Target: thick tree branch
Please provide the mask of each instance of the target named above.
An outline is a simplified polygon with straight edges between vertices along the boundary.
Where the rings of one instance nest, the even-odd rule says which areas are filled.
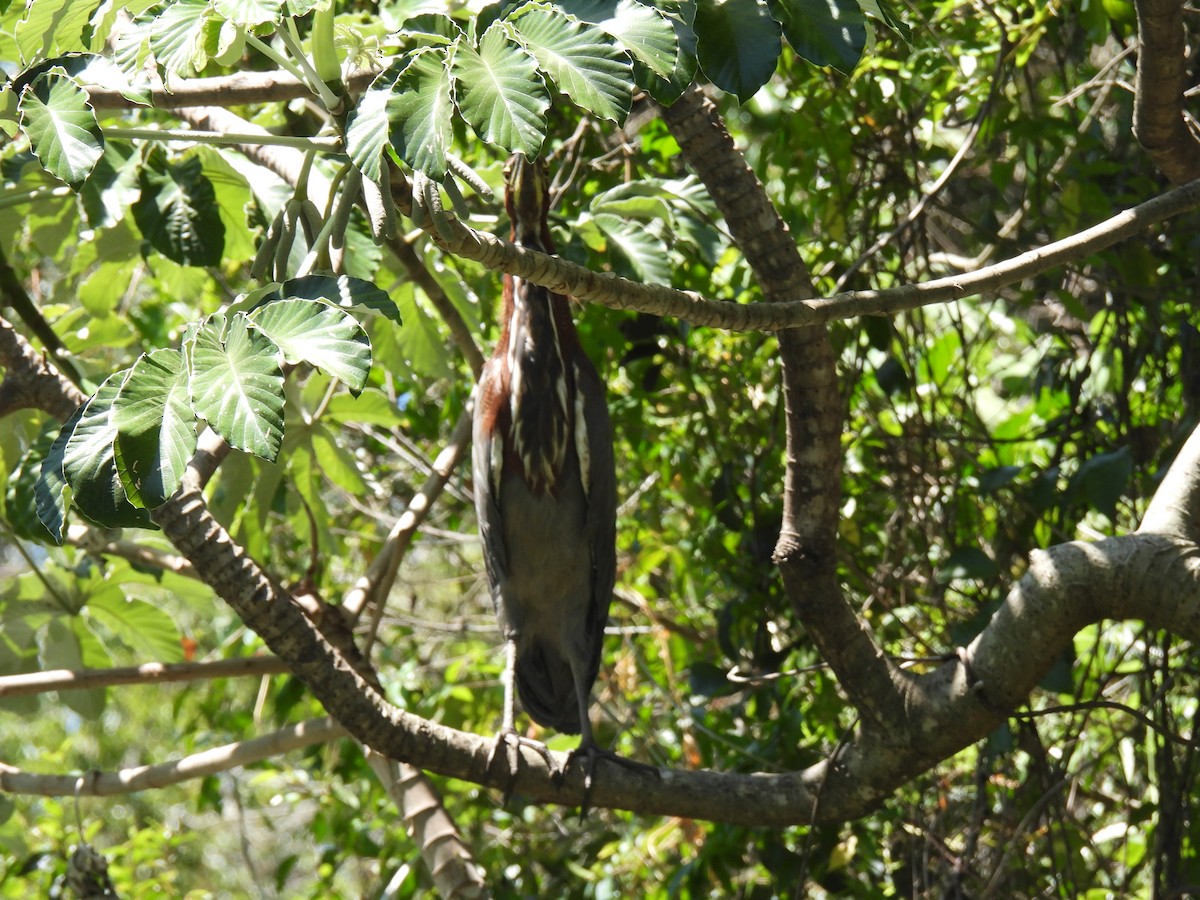
[[[1184,113],[1186,60],[1181,0],[1136,0],[1139,45],[1133,125],[1136,137],[1149,156],[1172,183],[1182,184],[1200,177],[1200,137],[1189,125]]]
[[[67,419],[86,398],[80,390],[56,370],[47,365],[44,360],[24,338],[4,319],[0,317],[0,365],[6,372],[0,387],[0,417],[22,408],[40,408],[61,419]]]
[[[787,431],[783,521],[775,554],[792,607],[857,710],[872,722],[896,705],[899,671],[892,666],[847,601],[837,576],[836,545],[840,513],[841,433],[844,411],[837,384],[836,358],[824,326],[785,330],[779,334]],[[794,241],[757,178],[736,147],[713,103],[697,88],[692,88],[662,114],[688,163],[708,189],[769,302],[800,302],[813,293],[812,281]]]
[[[440,896],[449,900],[481,898],[488,895],[486,873],[476,861],[454,822],[447,813],[436,789],[420,770],[410,765],[395,762],[368,750],[365,758],[399,810],[403,813],[408,833],[419,848]]]
[[[1140,525],[1139,533],[1153,533],[1179,536],[1200,543],[1200,429],[1196,429],[1189,437],[1171,465],[1156,491]]]

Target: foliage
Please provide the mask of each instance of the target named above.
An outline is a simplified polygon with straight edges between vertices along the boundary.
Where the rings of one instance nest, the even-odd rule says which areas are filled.
[[[759,289],[646,98],[670,104],[695,77],[715,83],[730,127],[782,212],[823,292],[921,281],[1068,234],[1156,191],[1156,176],[1129,136],[1130,100],[1111,81],[1131,76],[1130,35],[1098,5],[1012,3],[1000,11],[964,0],[918,4],[899,19],[890,4],[827,0],[583,0],[499,3],[472,14],[458,4],[256,0],[0,4],[0,129],[0,250],[24,280],[90,398],[65,425],[34,409],[1,418],[0,675],[245,656],[262,645],[185,570],[147,516],[176,490],[205,427],[234,447],[205,494],[221,525],[279,582],[330,601],[347,594],[422,484],[468,402],[473,377],[451,321],[491,346],[500,276],[337,203],[337,190],[356,179],[386,195],[389,165],[432,178],[474,227],[504,231],[500,169],[509,150],[552,155],[558,173],[554,233],[563,257],[594,268],[731,301],[755,300]],[[1190,315],[1200,237],[1183,224],[988,298],[834,326],[846,416],[841,578],[887,653],[928,668],[980,630],[1039,546],[1129,530],[1198,413],[1197,332]],[[443,780],[445,803],[500,896],[737,896],[1134,895],[1200,878],[1186,799],[1194,793],[1195,653],[1143,625],[1104,623],[1085,630],[1024,711],[988,739],[902,789],[876,816],[843,825],[769,830],[594,811],[588,820]],[[600,743],[655,764],[726,771],[787,771],[824,759],[854,724],[834,681],[788,607],[770,561],[782,514],[783,438],[776,340],[588,306],[577,311],[582,340],[608,382],[621,490],[618,593],[597,695]],[[352,743],[339,741],[157,792],[81,801],[82,836],[105,853],[122,896],[278,893],[288,896],[422,895],[431,884],[395,810]],[[1,698],[0,761],[55,775],[153,764],[324,714],[296,680],[278,676],[59,691],[57,696]],[[456,472],[409,553],[381,620],[373,658],[388,699],[412,713],[477,733],[491,733],[500,717],[498,636],[482,584],[467,472]],[[292,184],[220,139],[177,140],[171,111],[98,104],[101,89],[144,101],[147,70],[183,91],[194,78],[283,69],[310,85],[308,99],[250,101],[237,112],[307,160]],[[0,897],[50,893],[79,837],[71,800],[0,795]],[[968,142],[968,159],[911,224],[904,217]],[[347,109],[341,83],[366,61],[378,70]]]

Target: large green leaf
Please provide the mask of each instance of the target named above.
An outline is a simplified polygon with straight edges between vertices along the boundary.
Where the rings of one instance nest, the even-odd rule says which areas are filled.
[[[87,23],[93,9],[99,5],[98,0],[38,0],[26,5],[25,14],[15,26],[15,39],[22,61],[52,56],[58,49],[79,49],[83,28]]]
[[[39,633],[39,658],[44,669],[59,669],[78,670],[84,668],[83,649],[79,634],[74,630],[75,618],[55,617]],[[90,721],[99,717],[105,707],[106,691],[103,687],[83,690],[65,690],[59,692],[59,697],[63,703],[84,719]]]
[[[42,466],[53,445],[57,432],[48,429],[40,435],[21,457],[15,469],[10,473],[4,502],[4,516],[16,537],[43,543],[51,539],[60,540],[61,534],[52,535],[37,514],[38,485]],[[59,472],[60,484],[65,486]]]
[[[387,293],[369,281],[349,276],[311,275],[287,280],[278,289],[279,298],[287,299],[320,300],[347,309],[357,307],[373,310],[399,323],[400,315],[397,305]]]
[[[62,455],[62,472],[71,489],[73,504],[88,519],[105,526],[149,526],[150,522],[145,510],[137,508],[128,499],[116,466],[114,451],[116,428],[113,422],[112,406],[127,373],[124,369],[105,380],[86,404],[67,441]]]
[[[203,175],[213,187],[216,205],[224,228],[224,243],[221,256],[225,262],[252,259],[256,249],[253,237],[247,224],[247,211],[252,195],[252,190],[244,174],[232,165],[225,154],[212,146],[202,146],[194,149],[191,153],[200,162]]]
[[[772,7],[782,23],[785,36],[797,54],[817,66],[829,66],[845,73],[853,71],[865,47],[867,38],[865,17],[856,0],[772,0]]]
[[[57,65],[35,79],[22,92],[17,103],[22,129],[30,141],[30,145],[45,169],[57,178],[71,185],[78,185],[89,176],[104,152],[104,139],[85,91]]]
[[[430,49],[415,54],[411,62],[395,79],[385,103],[387,117],[390,124],[389,139],[396,152],[407,164],[437,180],[444,178],[447,158],[452,138],[451,122],[453,115],[451,79],[444,52],[439,49]]]
[[[370,180],[378,182],[382,174],[382,154],[389,141],[389,133],[392,126],[389,111],[397,81],[411,62],[411,58],[406,58],[394,64],[376,77],[351,112],[346,131],[346,141],[347,151],[354,165]]]
[[[168,5],[154,17],[149,26],[150,47],[159,65],[169,73],[187,76],[196,73],[206,65],[208,59],[205,47],[206,28],[210,9],[208,0],[179,0]]]
[[[583,24],[551,7],[533,7],[512,22],[520,39],[558,86],[572,101],[587,111],[619,123],[628,115],[632,100],[632,67],[625,52],[617,48],[606,34],[595,26]]]
[[[363,474],[361,464],[352,451],[336,435],[323,425],[319,423],[313,427],[310,437],[313,457],[322,475],[331,482],[354,496],[362,496],[368,492],[368,483]]]
[[[201,160],[193,155],[177,163],[167,163],[156,153],[138,175],[142,195],[132,208],[135,221],[147,241],[169,259],[182,265],[202,266],[219,264],[223,255],[225,230],[213,185],[203,174]]]
[[[188,376],[182,353],[178,350],[160,349],[140,358],[131,369],[113,404],[113,423],[116,429],[115,456],[122,483],[132,502],[151,509],[162,505],[178,488],[188,461],[196,449],[196,422],[189,395]]]
[[[463,116],[483,139],[509,151],[520,151],[531,157],[536,156],[545,138],[545,112],[549,105],[549,99],[535,61],[527,51],[509,39],[502,23],[495,23],[485,31],[477,49],[473,48],[464,39],[456,45],[453,65],[458,105]]]
[[[619,270],[622,257],[632,270],[624,272],[642,281],[661,284],[670,284],[671,271],[664,241],[641,225],[610,214],[597,214],[592,220],[597,228],[605,235],[608,248],[617,250],[619,257],[613,260]]]
[[[361,391],[371,366],[371,351],[367,334],[352,316],[323,302],[303,299],[287,299],[266,304],[250,314],[251,321],[280,348],[286,362],[292,364],[306,362],[343,381],[355,392]]]
[[[35,509],[38,517],[55,542],[62,544],[66,517],[70,503],[70,492],[63,469],[66,446],[86,407],[86,403],[78,408],[62,427],[42,462],[38,478],[34,486]]]
[[[181,661],[183,656],[179,630],[169,615],[162,610],[144,601],[131,598],[121,591],[104,591],[89,599],[85,608],[88,617],[93,618],[118,637],[123,643],[154,661],[172,663]]]
[[[254,327],[244,314],[238,313],[226,322],[222,316],[211,316],[198,330],[186,350],[190,365],[190,383],[193,409],[233,447],[273,461],[277,455],[282,441],[284,397],[282,372],[279,362],[279,349],[271,339]]]
[[[632,0],[560,0],[555,4],[580,20],[591,23],[618,39],[638,62],[660,78],[670,79],[676,72],[679,47],[675,29],[663,14],[651,6]]]
[[[699,0],[694,21],[699,63],[706,76],[718,87],[735,95],[743,102],[749,100],[774,72],[782,47],[779,24],[772,18],[764,0]]]

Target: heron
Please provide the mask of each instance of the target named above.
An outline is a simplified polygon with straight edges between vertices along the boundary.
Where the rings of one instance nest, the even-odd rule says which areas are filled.
[[[476,396],[473,424],[474,495],[491,597],[506,647],[503,720],[497,744],[531,743],[551,762],[545,746],[516,736],[514,690],[532,721],[565,734],[582,734],[577,753],[589,757],[584,790],[589,789],[597,755],[616,756],[597,747],[588,714],[591,690],[600,668],[603,639],[615,577],[616,494],[612,432],[603,380],[581,346],[567,297],[516,276],[504,275],[501,331],[494,354],[484,367]],[[549,187],[545,165],[517,153],[506,164],[506,203],[513,244],[551,254],[556,251],[548,227]]]

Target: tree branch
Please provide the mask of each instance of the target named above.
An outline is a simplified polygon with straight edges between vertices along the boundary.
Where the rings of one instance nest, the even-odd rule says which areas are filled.
[[[345,731],[330,718],[322,718],[300,723],[261,737],[229,744],[193,754],[172,762],[104,772],[95,771],[78,776],[33,774],[0,762],[0,792],[45,796],[102,796],[121,795],[143,790],[160,788],[258,762],[287,752],[345,736]]]
[[[787,435],[783,522],[775,553],[792,606],[855,707],[872,723],[896,705],[899,670],[892,666],[847,601],[837,576],[836,547],[840,508],[842,402],[838,392],[835,356],[825,328],[815,326],[782,331],[779,335]],[[812,281],[785,224],[735,145],[713,103],[696,87],[661,112],[688,163],[706,185],[769,303],[797,303],[812,294]]]
[[[486,872],[475,860],[454,822],[447,813],[437,790],[419,769],[404,763],[397,763],[369,750],[364,750],[367,761],[396,806],[403,814],[409,835],[418,846],[440,896],[444,898],[474,898],[487,896]]]
[[[1200,427],[1192,432],[1160,483],[1140,524],[1139,533],[1175,535],[1200,543]]]
[[[1136,0],[1139,45],[1133,123],[1135,136],[1155,164],[1174,184],[1182,184],[1200,177],[1200,137],[1190,128],[1184,114],[1184,91],[1186,84],[1186,59],[1181,0]]]
[[[158,78],[153,78],[145,91],[151,107],[166,110],[205,106],[228,107],[271,102],[282,102],[313,95],[311,88],[286,71],[242,72],[214,77],[173,80],[169,90]],[[89,84],[86,88],[91,105],[98,110],[131,110],[144,108],[146,104],[130,99],[114,88]],[[379,72],[373,69],[361,69],[343,79],[349,91],[358,92],[364,90]]]
[[[281,674],[290,671],[282,661],[271,655],[174,664],[148,663],[137,666],[75,670],[49,670],[0,677],[0,699],[40,694],[53,691],[86,689],[125,684],[142,684],[192,681],[251,675]]]
[[[1200,182],[1192,182],[1164,193],[1063,240],[1053,242],[976,271],[888,289],[843,292],[821,299],[777,299],[769,303],[746,304],[708,299],[693,292],[633,281],[610,273],[598,273],[564,259],[514,245],[494,235],[477,231],[451,216],[446,224],[430,234],[444,250],[492,269],[507,272],[576,299],[619,310],[630,310],[680,319],[695,325],[737,331],[777,332],[866,315],[887,315],[994,291],[1086,257],[1144,232],[1148,227],[1200,207]],[[407,207],[397,201],[403,212],[411,212],[411,199]]]
[[[86,398],[78,388],[56,370],[51,368],[26,340],[4,319],[0,317],[0,365],[6,370],[4,379],[0,386],[0,418],[22,408],[36,408],[45,410],[57,418],[66,420]]]

